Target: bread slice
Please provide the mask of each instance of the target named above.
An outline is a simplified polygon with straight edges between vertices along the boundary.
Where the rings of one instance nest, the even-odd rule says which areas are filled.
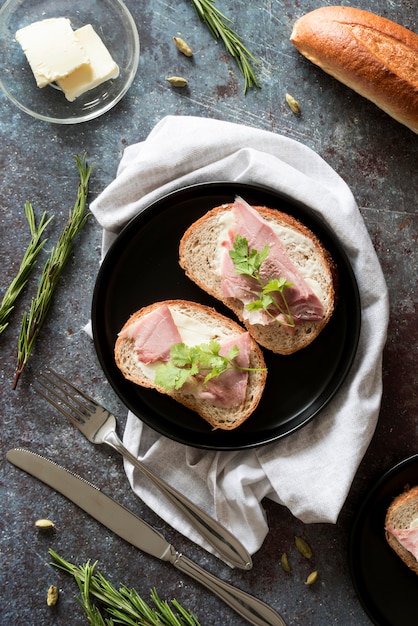
[[[179,262],[188,277],[205,291],[222,302],[233,311],[257,342],[264,347],[276,353],[284,355],[291,354],[309,345],[319,334],[331,318],[336,302],[336,286],[337,270],[332,258],[314,233],[299,221],[287,214],[267,207],[252,206],[268,224],[280,229],[286,250],[301,276],[316,284],[316,288],[324,309],[323,318],[317,321],[299,321],[291,333],[286,327],[275,322],[267,325],[250,323],[244,316],[245,310],[244,304],[239,299],[223,296],[219,270],[220,240],[224,235],[225,223],[231,211],[233,204],[227,203],[211,210],[190,226],[181,239],[179,251]]]
[[[418,561],[410,551],[401,544],[391,531],[391,529],[411,529],[411,524],[415,519],[415,524],[418,524],[418,485],[407,489],[393,500],[387,511],[385,519],[385,533],[386,539],[389,545],[409,568],[418,575]],[[415,526],[417,534],[418,534],[418,528]]]
[[[326,72],[375,104],[392,117],[418,134],[418,75],[417,68],[418,46],[418,35],[395,22],[358,8],[341,6],[330,6],[316,9],[304,15],[295,22],[290,39],[299,52]]]
[[[190,393],[184,393],[179,390],[168,391],[163,387],[156,385],[146,368],[142,369],[134,349],[135,341],[131,338],[121,336],[128,327],[163,305],[167,305],[172,315],[182,318],[182,324],[187,324],[189,320],[195,334],[202,328],[202,340],[196,343],[208,343],[208,334],[219,343],[247,333],[239,324],[220,314],[213,308],[198,303],[182,300],[169,300],[155,303],[141,309],[132,315],[124,325],[117,339],[114,352],[116,364],[121,371],[125,378],[141,386],[155,389],[161,393],[169,395],[178,402],[197,413],[215,429],[231,430],[236,428],[249,418],[256,408],[263,394],[267,373],[263,354],[257,343],[250,338],[250,361],[249,366],[255,370],[249,371],[244,403],[231,407],[214,406],[208,400],[196,397]]]

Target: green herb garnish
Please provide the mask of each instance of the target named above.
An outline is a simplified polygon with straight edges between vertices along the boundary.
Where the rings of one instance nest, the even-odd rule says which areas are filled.
[[[54,560],[53,565],[72,575],[77,583],[81,596],[75,598],[78,603],[84,610],[90,626],[113,626],[118,623],[128,626],[200,626],[196,617],[185,609],[176,599],[171,600],[172,609],[167,601],[161,600],[155,588],[151,590],[151,599],[156,608],[153,608],[139,596],[136,590],[122,585],[117,590],[100,572],[96,572],[97,561],[91,565],[89,561],[79,567],[69,562],[50,549],[49,553]],[[98,601],[99,607],[93,602],[92,597]],[[109,617],[103,617],[102,612],[106,612]]]
[[[194,346],[188,346],[183,343],[179,343],[172,346],[170,352],[170,360],[166,363],[159,365],[156,371],[155,383],[160,386],[168,390],[179,390],[189,379],[198,376],[196,375],[204,376],[203,385],[206,385],[211,379],[219,377],[225,370],[236,369],[246,371],[256,371],[256,368],[247,368],[237,366],[233,361],[239,353],[238,346],[233,346],[225,357],[219,354],[221,346],[217,341],[213,340],[206,344],[202,344]]]
[[[293,285],[282,277],[275,279],[269,279],[266,283],[262,280],[260,272],[262,265],[267,258],[269,253],[269,248],[268,244],[259,252],[254,249],[249,250],[248,240],[237,233],[233,244],[233,248],[229,253],[238,274],[245,275],[255,280],[261,288],[258,294],[258,298],[246,305],[246,309],[250,311],[262,310],[279,323],[286,326],[292,327],[296,326],[284,293],[285,289]],[[279,311],[283,319],[280,318],[270,310],[270,306]],[[274,295],[275,293],[279,293],[283,302],[282,305]]]
[[[82,158],[75,156],[80,178],[77,199],[73,209],[70,213],[66,224],[59,238],[56,246],[52,249],[49,257],[44,266],[40,279],[36,296],[32,299],[29,313],[25,312],[22,319],[22,323],[18,341],[18,361],[13,386],[13,390],[16,386],[19,378],[28,360],[36,338],[45,319],[59,278],[72,250],[73,241],[86,222],[88,214],[86,207],[89,180],[92,168],[87,166],[85,153]]]
[[[251,61],[256,62],[256,58],[246,47],[242,42],[237,34],[230,25],[233,22],[221,12],[215,5],[215,0],[191,0],[200,19],[204,22],[215,39],[221,39],[226,49],[235,60],[240,71],[244,78],[244,94],[249,87],[260,86],[251,63]]]
[[[0,334],[4,331],[8,324],[9,318],[14,308],[17,299],[28,282],[29,276],[35,264],[37,256],[47,240],[42,238],[43,233],[53,217],[47,218],[46,212],[44,212],[38,226],[36,225],[34,212],[31,203],[25,202],[25,213],[29,225],[31,236],[31,240],[24,254],[18,271],[15,277],[10,284],[5,293],[0,308]]]

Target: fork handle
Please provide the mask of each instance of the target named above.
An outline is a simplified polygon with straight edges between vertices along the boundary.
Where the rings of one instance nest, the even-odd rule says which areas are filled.
[[[247,570],[252,568],[252,557],[238,539],[223,526],[202,510],[184,495],[156,475],[125,448],[118,436],[112,432],[105,435],[104,441],[127,459],[151,481],[181,512],[214,549],[221,558],[230,565],[238,568]]]
[[[177,569],[190,576],[215,594],[240,615],[256,626],[286,626],[285,621],[277,612],[264,602],[240,589],[229,584],[210,573],[199,566],[183,554],[175,553],[171,562]]]

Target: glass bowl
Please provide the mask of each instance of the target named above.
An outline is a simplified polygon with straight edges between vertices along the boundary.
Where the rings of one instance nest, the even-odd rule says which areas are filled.
[[[131,86],[137,70],[139,58],[139,38],[135,23],[130,13],[121,0],[7,0],[0,9],[0,85],[7,97],[22,110],[40,120],[60,124],[73,124],[87,121],[98,117],[116,105]],[[73,102],[68,101],[61,90],[53,84],[38,89],[30,66],[20,45],[15,39],[15,34],[18,29],[37,21],[53,17],[68,17],[74,30],[90,23],[101,38],[120,70],[119,77],[107,81],[80,96]]]

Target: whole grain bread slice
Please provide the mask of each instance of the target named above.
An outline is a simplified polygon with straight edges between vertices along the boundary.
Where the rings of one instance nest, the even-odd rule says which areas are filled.
[[[270,224],[284,228],[291,235],[293,231],[301,235],[305,245],[296,244],[291,236],[283,240],[287,252],[303,278],[313,276],[319,285],[324,312],[322,319],[318,321],[300,321],[291,333],[283,326],[277,323],[267,325],[251,324],[243,318],[244,304],[236,298],[227,298],[222,294],[221,277],[217,269],[219,258],[219,240],[224,230],[223,221],[226,214],[231,211],[233,204],[227,203],[211,210],[191,225],[184,234],[181,240],[179,250],[179,262],[188,277],[206,292],[221,301],[232,310],[257,342],[264,347],[282,355],[291,354],[309,345],[319,334],[329,321],[336,305],[338,271],[332,257],[314,233],[294,217],[282,212],[267,207],[253,206],[264,220]]]
[[[231,407],[221,407],[212,405],[209,401],[196,397],[189,393],[183,393],[175,390],[169,391],[158,385],[144,373],[140,366],[134,350],[134,339],[118,336],[115,346],[114,353],[116,363],[125,378],[141,386],[151,388],[168,395],[178,402],[197,413],[215,429],[231,430],[236,428],[249,418],[256,408],[262,396],[266,381],[267,372],[263,354],[257,343],[251,339],[249,367],[254,369],[249,372],[245,400],[242,405]],[[198,303],[182,300],[167,300],[151,304],[141,309],[133,314],[124,325],[121,331],[141,318],[162,305],[167,305],[171,311],[176,311],[205,326],[212,331],[213,340],[219,340],[220,331],[223,337],[233,338],[246,332],[244,328],[234,321],[220,314],[213,308]]]
[[[385,519],[385,533],[386,539],[389,545],[411,570],[418,574],[418,562],[410,551],[405,548],[390,531],[391,528],[398,529],[409,529],[412,521],[418,519],[418,485],[407,489],[393,500],[387,511]]]

